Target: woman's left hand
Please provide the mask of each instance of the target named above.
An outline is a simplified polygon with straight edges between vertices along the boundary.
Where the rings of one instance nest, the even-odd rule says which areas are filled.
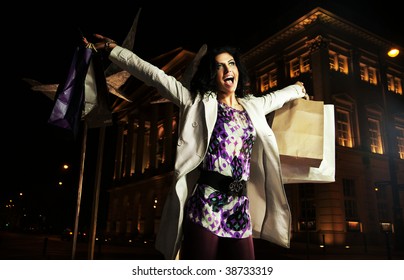
[[[103,50],[107,52],[108,54],[116,45],[117,47],[117,43],[113,40],[109,38],[99,34],[94,34],[94,37],[99,41],[93,44],[96,50]]]

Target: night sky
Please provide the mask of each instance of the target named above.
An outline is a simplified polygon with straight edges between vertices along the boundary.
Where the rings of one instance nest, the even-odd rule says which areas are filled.
[[[27,195],[30,207],[53,214],[52,220],[62,220],[62,224],[71,224],[76,204],[77,177],[62,172],[61,163],[67,161],[77,165],[81,152],[81,140],[72,138],[68,133],[54,128],[47,124],[54,102],[39,92],[30,91],[26,83],[21,82],[22,78],[30,78],[45,84],[56,84],[63,81],[70,64],[73,53],[80,39],[80,29],[91,42],[91,34],[100,33],[121,43],[129,30],[139,9],[136,1],[118,1],[109,2],[107,7],[103,1],[79,1],[92,4],[77,3],[73,1],[62,3],[57,1],[52,5],[31,1],[27,4],[19,2],[11,3],[11,8],[2,10],[5,15],[1,18],[2,28],[1,40],[3,65],[7,73],[3,78],[2,105],[3,134],[2,169],[3,182],[0,191],[0,204],[22,191]],[[222,7],[212,4],[193,2],[186,6],[155,5],[151,7],[142,5],[134,48],[135,52],[146,60],[178,47],[182,47],[196,52],[202,44],[235,44],[245,51],[294,21],[319,4],[330,11],[395,43],[404,44],[402,29],[402,16],[398,7],[384,7],[382,1],[378,4],[371,4],[367,1],[323,1],[291,0],[258,4],[228,2]],[[56,183],[62,177],[68,181],[66,188],[58,188]],[[90,134],[89,141],[97,141],[97,135]],[[88,210],[91,206],[91,202],[85,202],[90,204],[82,205]],[[77,170],[71,170],[72,174],[77,174]],[[93,150],[89,147],[90,157]],[[90,173],[92,167],[87,167]],[[90,191],[86,196],[91,197]]]

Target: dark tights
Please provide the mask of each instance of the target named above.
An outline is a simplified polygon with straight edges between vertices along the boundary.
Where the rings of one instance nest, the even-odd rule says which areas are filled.
[[[183,226],[184,237],[180,252],[180,259],[187,260],[211,260],[216,259],[231,260],[229,259],[251,260],[255,260],[253,240],[251,236],[247,238],[240,239],[219,237],[202,227],[185,219]]]

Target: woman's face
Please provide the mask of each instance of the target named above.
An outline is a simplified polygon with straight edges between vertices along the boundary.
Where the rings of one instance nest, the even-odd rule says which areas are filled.
[[[235,61],[233,57],[228,53],[222,53],[215,56],[217,76],[216,79],[218,86],[219,92],[226,93],[233,93],[236,91],[239,75],[238,69]]]

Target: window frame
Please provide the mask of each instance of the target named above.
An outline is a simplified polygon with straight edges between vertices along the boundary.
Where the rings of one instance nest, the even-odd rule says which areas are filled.
[[[384,154],[384,148],[382,136],[381,125],[381,120],[370,116],[367,118],[368,124],[369,145],[370,152],[378,154]]]
[[[356,113],[356,105],[353,99],[349,95],[345,94],[341,94],[337,96],[333,96],[333,100],[335,113],[335,137],[336,145],[347,148],[354,148],[360,145],[360,135],[358,131],[358,123]],[[350,142],[350,146],[348,145],[341,145],[339,137],[339,124],[340,120],[338,117],[338,112],[346,113],[349,118],[348,126],[350,130],[349,135],[350,133],[350,138],[348,138]]]
[[[379,78],[379,70],[377,66],[378,65],[376,61],[364,56],[362,56],[359,61],[360,77],[361,81],[366,82],[370,84],[375,86],[379,84],[380,83]]]
[[[348,75],[349,73],[348,57],[333,50],[329,50],[329,66],[331,70]]]
[[[310,53],[308,52],[303,53],[303,54],[296,56],[289,60],[289,65],[290,69],[289,70],[289,74],[290,78],[294,78],[298,77],[304,73],[310,72],[311,70],[311,60]]]
[[[393,137],[395,137],[396,143],[395,142],[396,146],[398,155],[397,155],[399,159],[404,159],[404,118],[399,117],[395,117],[394,119],[394,123],[395,133]]]
[[[387,73],[386,76],[387,84],[387,88],[389,92],[392,92],[399,95],[403,95],[402,79],[396,75],[390,74],[392,73]]]

